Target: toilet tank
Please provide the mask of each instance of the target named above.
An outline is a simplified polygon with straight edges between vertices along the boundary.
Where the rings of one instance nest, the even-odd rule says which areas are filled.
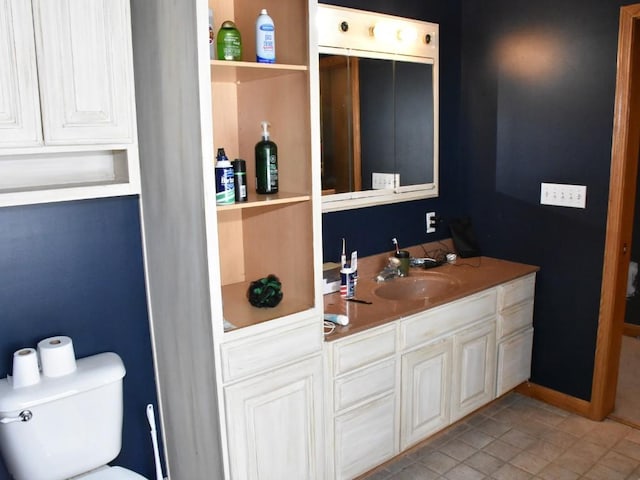
[[[14,389],[8,379],[0,379],[0,450],[8,470],[16,480],[63,480],[106,464],[120,453],[123,415],[122,384],[125,369],[120,357],[114,353],[103,353],[77,360],[77,371],[64,376],[52,378],[43,376],[37,385]],[[28,421],[3,423],[25,411],[30,411],[33,417]]]

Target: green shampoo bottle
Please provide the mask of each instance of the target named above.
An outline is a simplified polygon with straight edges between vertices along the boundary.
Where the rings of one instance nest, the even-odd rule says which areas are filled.
[[[255,145],[256,181],[256,191],[260,194],[270,194],[278,192],[278,163],[277,146],[274,142],[270,140],[269,128],[270,124],[266,121],[261,121],[262,131],[262,140]]]

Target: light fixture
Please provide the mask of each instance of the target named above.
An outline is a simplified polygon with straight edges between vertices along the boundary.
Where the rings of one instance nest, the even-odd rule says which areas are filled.
[[[386,42],[392,42],[397,39],[397,35],[395,26],[391,23],[382,21],[383,22],[378,22],[372,27],[370,29],[371,34],[378,40]]]
[[[416,41],[418,37],[418,33],[416,29],[410,26],[403,26],[388,22],[382,21],[377,23],[369,29],[371,35],[379,41],[388,42],[396,42],[411,43]]]

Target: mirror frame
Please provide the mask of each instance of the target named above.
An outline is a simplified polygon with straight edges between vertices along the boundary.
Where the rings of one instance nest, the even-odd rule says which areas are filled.
[[[439,30],[438,24],[325,4],[318,4],[317,15],[317,40],[318,54],[333,54],[431,64],[433,68],[433,126],[434,130],[433,161],[433,182],[415,185],[397,186],[393,189],[371,190],[340,193],[322,196],[322,212],[329,212],[436,197],[439,195]],[[378,24],[388,25],[395,32],[405,29],[411,29],[417,33],[417,39],[411,43],[392,40],[383,41],[373,36],[373,27]]]

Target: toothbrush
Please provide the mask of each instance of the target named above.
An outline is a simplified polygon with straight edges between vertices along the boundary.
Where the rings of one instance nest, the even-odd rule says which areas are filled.
[[[345,268],[346,266],[346,255],[345,240],[346,239],[342,238],[342,245],[341,264],[341,268]]]
[[[398,243],[397,238],[394,237],[392,240],[392,242],[395,246],[396,250],[396,254],[400,254],[398,253],[400,252]]]

